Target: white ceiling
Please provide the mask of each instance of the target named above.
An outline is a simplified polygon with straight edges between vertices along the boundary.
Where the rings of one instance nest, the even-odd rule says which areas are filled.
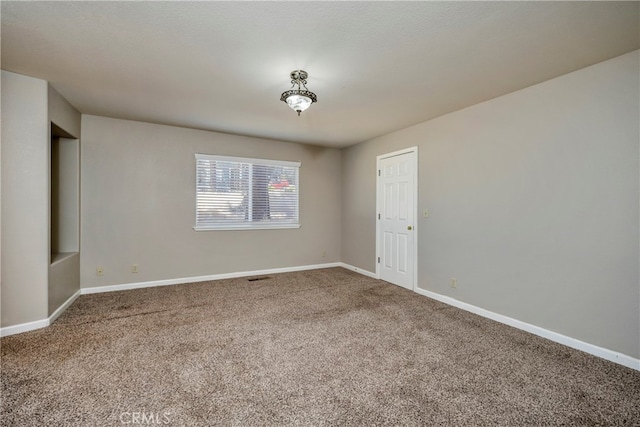
[[[1,2],[2,69],[47,80],[82,113],[337,147],[346,146],[397,130],[537,83],[640,48],[640,2],[196,2]],[[318,101],[299,117],[278,97],[291,87],[289,72],[300,68],[309,72],[307,87],[318,95]]]

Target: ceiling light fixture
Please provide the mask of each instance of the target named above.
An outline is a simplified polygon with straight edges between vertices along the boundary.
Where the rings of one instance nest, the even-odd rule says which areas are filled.
[[[295,70],[290,73],[292,89],[289,90],[282,93],[280,100],[286,102],[293,110],[297,112],[299,117],[301,112],[306,110],[311,104],[317,102],[317,96],[306,88],[308,73],[303,70]]]

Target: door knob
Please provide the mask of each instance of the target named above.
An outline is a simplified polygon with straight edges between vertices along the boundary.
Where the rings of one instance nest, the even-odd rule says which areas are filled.
[[[413,228],[410,224],[407,228],[408,230],[412,230]]]

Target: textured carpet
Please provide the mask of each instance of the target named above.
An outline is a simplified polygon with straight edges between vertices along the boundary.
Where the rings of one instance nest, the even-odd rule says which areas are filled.
[[[158,424],[181,426],[364,425],[497,425],[510,426],[555,425],[640,425],[640,373],[418,295],[410,291],[339,268],[273,275],[263,280],[234,279],[82,296],[49,328],[1,338],[2,385],[1,424],[16,426],[84,426]]]

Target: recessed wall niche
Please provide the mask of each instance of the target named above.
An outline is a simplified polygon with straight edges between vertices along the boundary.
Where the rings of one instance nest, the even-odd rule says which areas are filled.
[[[52,264],[79,252],[79,225],[80,145],[78,139],[55,124],[51,122],[51,162],[50,169],[51,173],[50,202],[50,247]]]

